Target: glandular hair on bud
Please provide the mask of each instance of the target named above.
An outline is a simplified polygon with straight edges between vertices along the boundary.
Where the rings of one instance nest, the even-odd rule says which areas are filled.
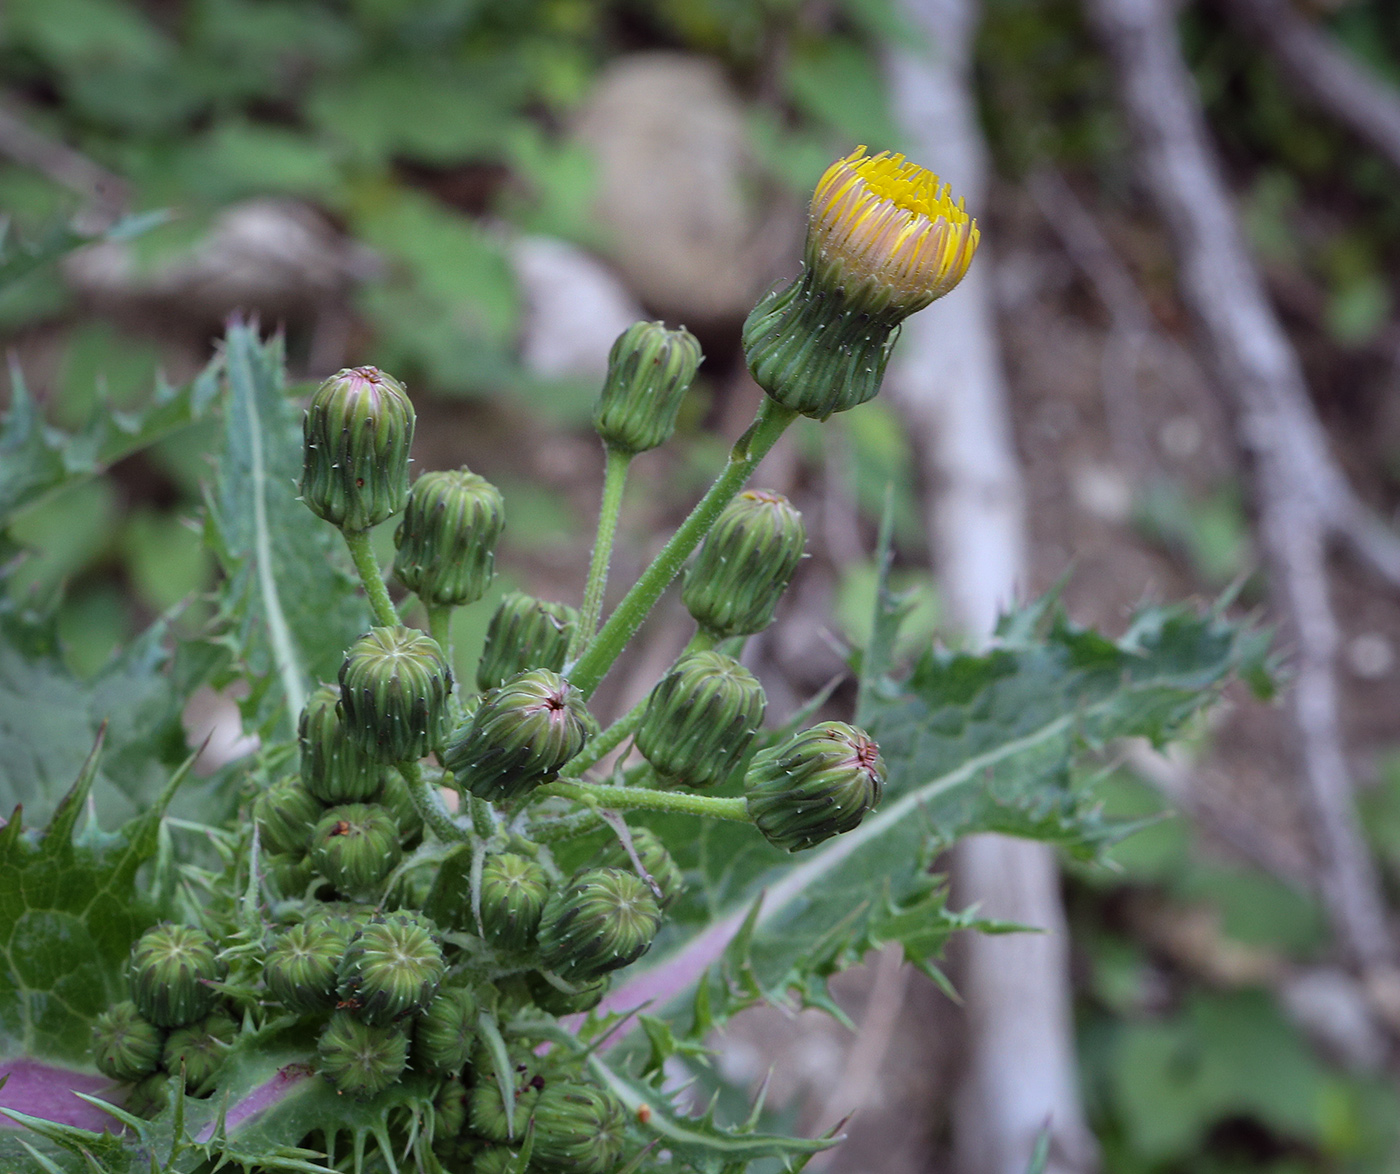
[[[316,515],[348,532],[364,531],[400,512],[409,493],[408,464],[415,426],[415,412],[401,384],[380,370],[369,366],[343,370],[327,379],[313,395],[303,421],[304,451],[300,489],[303,500]]]
[[[658,836],[647,827],[629,828],[633,850],[645,870],[662,893],[658,901],[663,912],[670,908],[685,890],[685,880],[681,870]],[[598,861],[598,866],[635,871],[635,865],[621,842],[615,840],[604,850]]]
[[[544,910],[539,933],[540,956],[545,966],[567,980],[594,978],[630,964],[649,949],[661,924],[660,907],[648,884],[633,872],[612,868],[593,868],[579,874],[569,885],[554,891]]]
[[[312,1012],[331,1009],[335,1005],[338,967],[348,942],[348,936],[337,932],[325,923],[304,922],[290,928],[276,938],[268,949],[263,972],[268,991],[275,999],[293,1011]]]
[[[131,997],[143,1018],[158,1026],[168,1028],[182,1027],[204,1017],[215,1005],[218,995],[209,982],[223,981],[227,974],[227,968],[213,939],[201,930],[174,924],[163,924],[148,930],[134,945],[128,969]]]
[[[801,516],[780,493],[750,489],[736,496],[726,507],[707,536],[685,579],[682,600],[698,624],[718,638],[750,635],[765,629],[772,621],[776,607],[804,554],[806,535]]]
[[[489,623],[482,655],[477,668],[477,685],[482,692],[499,687],[508,679],[526,670],[540,668],[558,672],[564,665],[571,636],[578,619],[577,610],[564,604],[540,600],[520,592],[510,592],[503,597]]]
[[[468,1063],[476,1036],[478,1005],[471,988],[460,981],[440,988],[418,1020],[414,1036],[413,1054],[416,1067],[447,1073],[459,1071]]]
[[[514,853],[498,853],[487,857],[482,867],[480,890],[480,906],[482,930],[486,938],[502,948],[514,951],[528,950],[534,945],[542,913],[551,888],[548,874],[540,864],[526,856]]]
[[[824,722],[756,755],[745,776],[744,787],[748,812],[762,834],[777,846],[792,852],[812,847],[836,835],[855,829],[881,799],[886,771],[877,744],[864,731],[840,722]]]
[[[360,900],[368,900],[377,896],[383,881],[399,862],[402,855],[399,829],[391,814],[382,806],[375,804],[347,804],[331,808],[325,812],[313,831],[311,859],[317,871],[342,894]]]
[[[227,1052],[237,1033],[237,1025],[227,1013],[219,1011],[192,1025],[172,1031],[166,1040],[162,1055],[162,1066],[172,1075],[184,1074],[186,1091],[196,1097],[206,1095],[211,1091],[224,1063]]]
[[[611,1093],[579,1082],[557,1081],[548,1083],[542,1092],[534,1112],[535,1131],[533,1156],[545,1167],[569,1171],[573,1174],[608,1174],[616,1168],[625,1138],[627,1115],[623,1106]]]
[[[386,1024],[426,1009],[444,975],[446,968],[441,948],[428,922],[409,911],[396,911],[374,918],[352,941],[339,967],[338,994],[341,1002],[367,1023]]]
[[[486,480],[465,468],[425,472],[412,486],[405,513],[395,535],[396,553],[392,570],[397,580],[431,606],[463,606],[483,597],[494,576],[495,547],[504,526],[504,502],[498,489]]]
[[[348,737],[369,755],[387,764],[415,761],[433,750],[440,740],[453,678],[444,653],[435,640],[415,629],[400,627],[375,627],[351,646],[340,670],[341,716]]]
[[[554,671],[538,669],[520,673],[483,697],[471,719],[450,737],[443,761],[461,789],[486,800],[512,802],[556,777],[559,769],[581,750],[589,735],[591,725],[582,694]]]
[[[312,829],[321,816],[323,805],[301,782],[297,776],[280,779],[258,795],[253,804],[253,817],[258,826],[261,846],[265,852],[298,856],[304,854],[310,844]]]
[[[340,705],[341,692],[338,685],[323,684],[314,691],[303,708],[298,725],[301,779],[306,789],[324,804],[363,802],[373,798],[380,789],[384,766],[378,758],[368,753],[347,735],[341,716]]]
[[[142,1017],[133,1002],[124,1001],[111,1006],[94,1020],[92,1032],[92,1046],[95,1065],[102,1074],[116,1081],[135,1082],[155,1071],[159,1063],[166,1032]]]
[[[663,779],[691,786],[706,786],[722,782],[740,765],[763,721],[767,701],[759,681],[734,658],[711,650],[682,656],[651,692],[636,737],[637,748]]]
[[[681,403],[702,358],[699,341],[683,328],[671,331],[660,322],[642,322],[629,326],[614,343],[609,356],[607,376],[593,415],[594,427],[609,448],[634,455],[665,444],[674,431]]]
[[[395,1082],[407,1067],[409,1042],[404,1030],[397,1026],[383,1026],[366,1023],[347,1011],[335,1011],[323,1031],[318,1044],[318,1066],[321,1073],[341,1093],[363,1100],[372,1098]]]

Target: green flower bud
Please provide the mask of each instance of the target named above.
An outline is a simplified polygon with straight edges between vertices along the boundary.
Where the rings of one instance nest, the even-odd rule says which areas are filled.
[[[482,928],[487,939],[505,949],[516,951],[528,950],[534,945],[542,913],[550,891],[549,877],[543,867],[527,856],[511,853],[501,853],[487,857],[482,866],[480,896]]]
[[[653,689],[636,736],[636,746],[661,777],[694,787],[720,783],[739,766],[762,722],[767,702],[760,682],[734,658],[708,650],[681,657]]]
[[[720,515],[687,574],[682,597],[685,605],[700,626],[718,637],[746,636],[761,631],[772,622],[775,609],[803,555],[806,534],[800,515],[781,494],[752,489],[739,494]]]
[[[370,1099],[394,1083],[406,1067],[409,1047],[406,1034],[399,1027],[371,1025],[344,1011],[335,1011],[323,1031],[318,1044],[319,1067],[321,1072],[340,1092],[362,1100]]]
[[[468,1093],[460,1079],[450,1079],[444,1082],[434,1101],[433,1138],[439,1142],[454,1138],[462,1131],[466,1124],[468,1111]]]
[[[348,936],[343,936],[327,925],[308,921],[292,927],[276,938],[268,950],[264,967],[264,977],[268,990],[280,1003],[294,1011],[313,1012],[333,1008],[336,1002],[337,971],[348,942]]]
[[[568,645],[578,618],[576,609],[560,603],[542,601],[520,592],[511,592],[503,597],[489,624],[482,655],[477,667],[477,686],[483,692],[500,686],[508,679],[528,669],[543,668],[558,672],[565,663]]]
[[[409,911],[397,911],[373,919],[351,943],[340,964],[338,989],[339,999],[367,1023],[385,1024],[423,1010],[432,998],[446,970],[441,948],[426,922]]]
[[[157,1116],[167,1108],[170,1100],[169,1075],[163,1072],[156,1072],[144,1078],[131,1089],[127,1096],[123,1108],[134,1116],[151,1119]]]
[[[213,1007],[219,995],[207,981],[223,981],[228,969],[219,956],[216,943],[204,931],[180,925],[164,924],[148,930],[134,945],[128,972],[132,1000],[143,1017],[157,1026],[169,1028],[184,1026],[204,1017]]]
[[[512,1065],[510,1077],[514,1091],[514,1112],[508,1116],[500,1091],[494,1059],[486,1049],[480,1047],[472,1058],[475,1084],[469,1099],[469,1123],[473,1132],[491,1141],[504,1142],[521,1138],[539,1095],[539,1087],[543,1082],[539,1077],[539,1063],[536,1057],[520,1049],[512,1049],[509,1057]]]
[[[382,882],[398,864],[402,855],[398,827],[388,810],[376,804],[348,804],[327,809],[313,831],[311,859],[315,867],[339,892],[355,898],[367,900],[377,895]]]
[[[773,845],[796,852],[856,828],[881,799],[886,769],[877,744],[863,731],[841,722],[825,722],[799,733],[787,742],[760,752],[753,760],[744,781],[748,812],[761,832]]]
[[[374,628],[352,645],[340,670],[341,714],[347,734],[362,750],[386,763],[414,762],[432,750],[439,740],[453,678],[441,648],[434,640],[413,628]]]
[[[303,897],[316,875],[314,866],[309,856],[300,854],[279,854],[266,855],[262,860],[264,882],[282,898],[292,900]]]
[[[664,444],[673,434],[681,402],[702,358],[699,341],[683,328],[671,332],[660,322],[636,322],[620,335],[611,349],[606,380],[593,414],[594,427],[609,448],[633,454],[649,450]]]
[[[518,1160],[519,1152],[502,1145],[492,1145],[484,1148],[476,1153],[471,1166],[472,1174],[511,1174],[515,1168],[513,1164]]]
[[[141,1017],[134,1003],[125,1000],[112,1006],[100,1014],[93,1023],[92,1042],[95,1064],[99,1071],[113,1080],[135,1082],[150,1074],[159,1064],[165,1033],[158,1027]]]
[[[572,991],[563,990],[541,972],[530,972],[527,976],[527,987],[534,1005],[540,1010],[559,1017],[586,1012],[598,1006],[611,984],[611,977],[607,975],[589,981],[575,981],[568,983]]]
[[[664,913],[686,889],[682,872],[656,834],[646,827],[630,828],[633,849],[646,871],[661,891],[660,908]],[[625,871],[635,871],[635,866],[620,841],[613,841],[605,850],[598,861],[599,866],[619,869]]]
[[[251,811],[259,829],[260,843],[264,851],[275,854],[302,855],[310,843],[312,828],[321,816],[323,805],[294,776],[279,780],[257,796]]]
[[[317,904],[306,917],[305,923],[311,930],[331,932],[341,943],[343,953],[350,942],[373,918],[374,910],[369,906],[346,902],[326,902]]]
[[[568,980],[593,978],[632,963],[648,950],[661,924],[661,912],[648,884],[634,873],[612,868],[597,868],[580,873],[567,887],[556,891],[545,906],[539,934],[540,955],[546,967]]]
[[[335,685],[322,685],[311,695],[300,716],[298,730],[302,783],[315,797],[327,804],[362,802],[373,798],[379,791],[384,770],[381,762],[361,749],[347,734],[340,714],[340,688]]]
[[[535,1128],[532,1158],[542,1165],[577,1174],[611,1174],[618,1162],[625,1138],[627,1116],[624,1106],[610,1093],[584,1084],[564,1081],[550,1083],[540,1095],[534,1114]]]
[[[183,1068],[186,1089],[193,1097],[207,1095],[212,1089],[223,1063],[225,1055],[238,1030],[234,1020],[225,1012],[217,1012],[193,1025],[172,1031],[166,1041],[162,1055],[162,1066],[172,1075],[179,1075]]]
[[[412,487],[404,517],[395,534],[397,551],[393,567],[395,578],[430,606],[462,606],[482,598],[494,577],[494,550],[504,524],[504,502],[497,488],[464,467],[457,470],[430,471],[421,475]]]
[[[417,1025],[414,1042],[415,1063],[432,1071],[445,1072],[458,1072],[468,1063],[476,1036],[477,1001],[471,989],[465,985],[455,984],[440,989],[424,1011]]]
[[[443,761],[460,788],[487,800],[508,802],[519,799],[538,786],[555,778],[559,769],[581,750],[589,735],[589,720],[582,695],[558,674],[543,668],[520,673],[483,697],[473,717],[451,736]]]
[[[980,238],[974,221],[933,174],[897,155],[866,157],[864,147],[829,167],[817,187],[810,208],[803,271],[791,285],[762,297],[744,325],[743,344],[750,370],[758,384],[781,405],[819,420],[855,406],[877,395],[900,321],[950,291],[966,273]]]
[[[421,838],[424,826],[421,814],[413,801],[406,783],[397,771],[387,771],[384,775],[383,785],[377,801],[390,812],[400,830],[403,841],[407,845]]]
[[[326,380],[314,394],[303,420],[304,460],[300,489],[303,500],[316,515],[348,532],[363,531],[401,511],[409,493],[408,464],[415,424],[415,412],[401,384],[372,366],[344,370]]]

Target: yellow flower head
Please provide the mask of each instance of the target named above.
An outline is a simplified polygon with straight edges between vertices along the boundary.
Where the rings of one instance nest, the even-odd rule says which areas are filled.
[[[965,275],[981,237],[975,222],[935,174],[888,151],[869,157],[862,145],[851,154],[833,163],[819,181],[810,206],[807,259],[824,284],[835,284],[860,298],[875,298],[882,307],[907,316],[950,291]]]

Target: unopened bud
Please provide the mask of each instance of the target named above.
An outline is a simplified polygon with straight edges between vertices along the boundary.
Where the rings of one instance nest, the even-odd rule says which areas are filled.
[[[762,722],[767,702],[760,682],[734,658],[708,650],[681,657],[651,692],[636,737],[637,748],[662,778],[691,786],[705,786],[722,782],[739,766]]]
[[[435,1141],[445,1142],[456,1137],[466,1125],[468,1108],[467,1090],[461,1079],[447,1079],[443,1084],[434,1101],[433,1108],[434,1112],[432,1136]]]
[[[365,751],[349,737],[341,717],[340,704],[341,692],[339,686],[326,684],[315,690],[305,705],[299,718],[298,735],[302,784],[324,804],[363,802],[373,798],[379,790],[383,773],[383,763]]]
[[[469,987],[458,983],[440,989],[423,1012],[416,1026],[414,1041],[415,1066],[421,1066],[431,1071],[450,1073],[460,1071],[468,1062],[476,1036],[477,1001]]]
[[[636,322],[620,335],[611,348],[606,379],[593,416],[595,429],[609,448],[628,453],[639,453],[662,445],[673,434],[680,405],[702,359],[699,342],[686,329],[667,330],[662,322]]]
[[[208,981],[223,981],[228,969],[219,955],[216,943],[203,931],[182,925],[164,924],[148,930],[134,945],[128,971],[132,999],[142,1016],[157,1026],[171,1028],[184,1026],[204,1017],[213,1007],[218,997]]]
[[[593,978],[632,963],[650,948],[662,921],[659,906],[647,883],[633,873],[610,867],[587,870],[552,895],[542,917],[538,941],[544,965],[567,980]]]
[[[266,852],[293,855],[304,854],[310,842],[312,829],[323,811],[323,804],[306,789],[296,777],[280,779],[260,794],[253,804],[253,816],[258,826],[261,846]]]
[[[141,1017],[134,1003],[123,1001],[110,1007],[99,1015],[93,1023],[92,1042],[94,1061],[99,1071],[113,1080],[135,1082],[155,1071],[160,1061],[165,1031]]]
[[[323,923],[304,922],[289,929],[275,940],[268,951],[264,968],[264,979],[271,995],[289,1009],[302,1012],[314,1012],[333,1008],[336,1002],[337,971],[348,941],[348,936],[343,936]]]
[[[465,468],[426,472],[413,485],[404,516],[395,535],[397,551],[392,570],[397,580],[431,606],[460,606],[477,601],[487,591],[494,574],[494,551],[504,524],[504,502],[496,487]]]
[[[344,370],[326,380],[314,394],[303,420],[304,462],[300,488],[303,500],[316,515],[348,532],[364,531],[401,511],[409,493],[407,465],[415,427],[415,412],[401,384],[372,366]]]
[[[502,948],[514,951],[525,951],[534,945],[542,913],[550,891],[549,877],[543,867],[527,856],[511,853],[499,853],[488,856],[481,869],[480,906],[483,931],[487,938]]]
[[[229,1015],[223,1012],[216,1012],[197,1023],[172,1031],[166,1041],[162,1055],[162,1065],[172,1076],[184,1072],[186,1090],[193,1096],[205,1096],[211,1091],[222,1067],[228,1048],[237,1034],[237,1026]]]
[[[323,1032],[318,1043],[319,1070],[340,1092],[358,1099],[370,1099],[394,1083],[406,1067],[409,1047],[407,1036],[400,1027],[371,1025],[344,1011],[335,1011]]]
[[[749,636],[771,624],[776,606],[803,556],[806,536],[801,516],[782,495],[760,489],[741,492],[724,510],[706,538],[695,561],[687,573],[682,599],[698,625],[718,637]]]
[[[538,971],[527,974],[527,987],[533,1004],[542,1011],[559,1017],[586,1012],[598,1006],[611,984],[611,976],[605,975],[596,979],[567,982],[561,979],[554,980]]]
[[[526,670],[540,668],[558,672],[564,665],[571,636],[578,617],[576,609],[561,603],[543,601],[520,592],[511,592],[503,597],[489,623],[482,655],[477,667],[477,686],[483,691],[499,687],[508,679]]]
[[[388,764],[415,761],[433,750],[440,737],[453,677],[440,645],[418,630],[401,627],[376,627],[352,645],[340,670],[341,715],[347,735],[365,752]]]
[[[314,828],[311,858],[316,870],[342,894],[358,899],[370,899],[378,895],[382,882],[399,862],[402,854],[398,827],[390,813],[378,804],[348,804],[329,809]]]
[[[484,696],[470,721],[451,737],[443,761],[463,790],[492,801],[514,801],[556,776],[559,769],[581,750],[588,737],[590,725],[582,694],[555,672],[539,669],[520,673]]]
[[[432,998],[446,970],[440,945],[426,922],[411,912],[399,911],[382,915],[369,923],[351,943],[339,967],[338,997],[367,1023],[384,1024],[423,1010]]]
[[[792,851],[808,848],[834,836],[854,829],[881,800],[886,768],[876,743],[865,732],[841,722],[825,722],[802,732],[786,742],[756,754],[744,780],[748,812],[763,835],[776,846]]]
[[[533,1155],[543,1166],[584,1174],[610,1174],[616,1168],[625,1137],[627,1114],[622,1104],[612,1094],[585,1084],[563,1081],[549,1083],[540,1095],[534,1114],[535,1127]]]
[[[508,1112],[500,1090],[495,1058],[487,1048],[479,1047],[473,1057],[475,1084],[469,1099],[469,1120],[472,1131],[482,1137],[495,1142],[517,1141],[522,1137],[539,1096],[539,1060],[524,1050],[512,1049],[508,1057],[510,1067],[506,1075],[513,1088],[514,1098],[513,1112]]]
[[[634,853],[661,892],[659,904],[664,913],[685,890],[685,882],[682,872],[657,835],[647,827],[629,828]],[[599,866],[635,871],[635,866],[622,844],[615,840],[602,854],[598,862]]]
[[[151,1119],[157,1116],[167,1108],[170,1098],[170,1075],[162,1071],[158,1071],[139,1081],[127,1095],[123,1107],[128,1113],[141,1118]]]

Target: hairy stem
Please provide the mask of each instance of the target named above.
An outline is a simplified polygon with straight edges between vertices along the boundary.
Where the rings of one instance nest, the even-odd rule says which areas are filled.
[[[566,667],[565,675],[586,697],[592,694],[662,593],[761,460],[798,414],[765,396],[752,425],[734,445],[725,469],[625,597],[576,663]]]
[[[395,627],[401,623],[398,613],[387,591],[380,566],[372,546],[368,530],[354,531],[342,531],[353,561],[367,594],[376,624],[385,627]]]
[[[595,542],[579,619],[569,645],[568,660],[575,659],[594,636],[600,623],[609,568],[628,469],[634,455],[608,447],[607,451],[602,498]]]
[[[643,809],[687,814],[740,822],[751,822],[744,797],[724,798],[623,786],[587,784],[557,781],[538,788],[533,794],[540,797],[556,796],[570,799],[596,807],[614,810]]]
[[[426,825],[430,827],[439,839],[447,843],[470,843],[472,838],[469,832],[458,824],[446,807],[436,789],[425,779],[418,762],[399,764],[398,769],[406,784],[411,800]]]
[[[455,664],[451,644],[451,625],[452,607],[448,605],[425,605],[426,609],[430,635],[438,644],[447,658],[449,664]]]

